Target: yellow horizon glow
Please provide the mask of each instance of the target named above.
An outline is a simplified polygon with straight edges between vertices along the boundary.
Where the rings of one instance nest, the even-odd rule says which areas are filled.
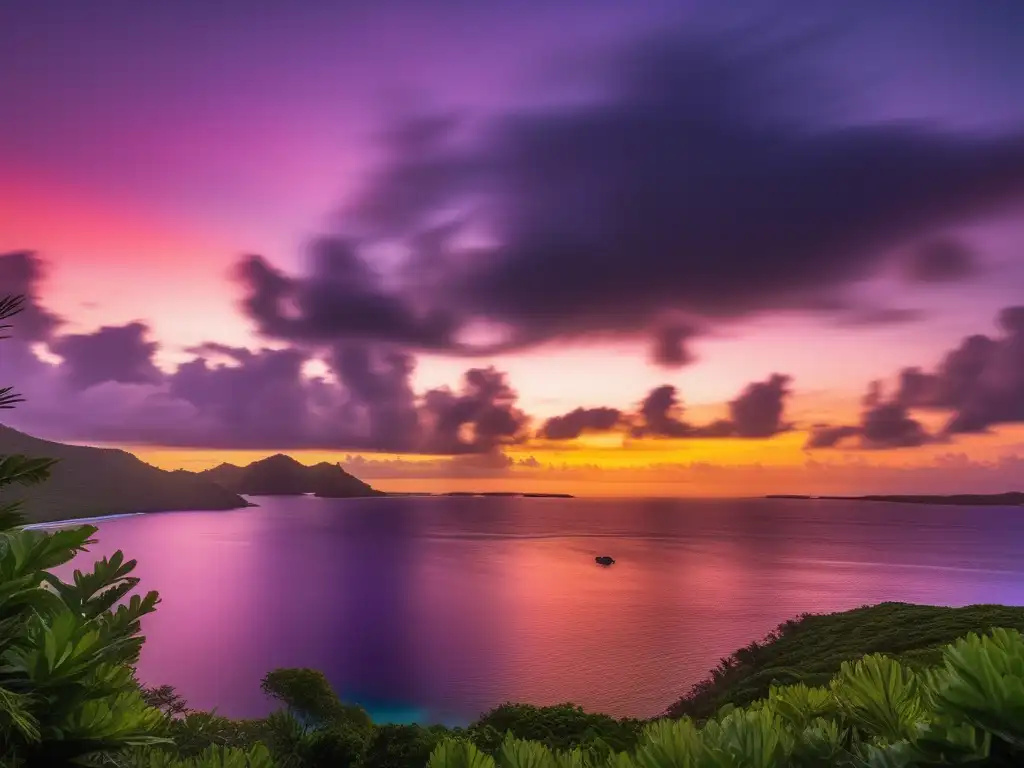
[[[479,457],[449,457],[314,450],[242,450],[188,449],[151,446],[124,447],[143,461],[163,469],[205,470],[223,462],[244,465],[280,451],[305,464],[339,463],[381,490],[399,492],[495,491],[568,493],[587,497],[662,496],[690,497],[755,496],[776,493],[808,493],[857,494],[860,486],[879,473],[934,468],[945,462],[955,471],[957,462],[994,463],[1020,453],[1024,432],[1024,426],[1000,430],[996,435],[966,435],[955,442],[902,450],[864,451],[804,451],[807,432],[795,431],[763,440],[721,439],[661,440],[632,441],[618,447],[590,439],[576,440],[560,446],[536,442],[510,448],[505,454],[514,462],[507,470],[472,463]],[[349,462],[370,461],[370,471],[362,472]],[[532,459],[539,463],[539,467],[520,463]],[[928,493],[931,489],[924,487],[912,492]]]

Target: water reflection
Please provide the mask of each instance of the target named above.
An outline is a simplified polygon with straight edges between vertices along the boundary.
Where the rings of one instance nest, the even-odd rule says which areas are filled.
[[[138,560],[144,589],[160,589],[164,602],[143,625],[148,638],[139,673],[148,683],[173,683],[195,707],[215,707],[230,716],[257,716],[269,708],[258,688],[263,673],[279,665],[321,668],[346,698],[366,705],[379,719],[466,722],[483,710],[509,699],[542,704],[568,700],[611,714],[649,716],[663,709],[725,655],[800,612],[839,610],[890,599],[960,606],[980,602],[1024,603],[1024,521],[1018,509],[929,507],[858,503],[749,500],[733,502],[435,498],[324,500],[303,497],[261,499],[259,509],[139,516],[102,522],[96,555],[119,548]],[[595,554],[612,554],[617,564],[604,570],[593,565]]]

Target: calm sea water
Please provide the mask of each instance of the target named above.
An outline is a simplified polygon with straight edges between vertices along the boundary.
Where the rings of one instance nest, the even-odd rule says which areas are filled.
[[[228,512],[195,512],[137,516],[103,521],[94,555],[119,549],[137,560],[143,588],[160,590],[163,603],[143,624],[147,640],[138,671],[147,684],[174,684],[193,706],[232,716],[259,716],[270,709],[258,686],[263,673],[278,666],[306,666],[322,669],[345,699],[365,705],[378,720],[463,723],[504,700],[547,705],[567,700],[619,716],[655,716],[707,673],[717,660],[801,612],[835,611],[890,599],[956,606],[984,602],[1024,605],[1024,509],[936,507],[858,502],[419,498],[344,500],[258,498],[261,507]],[[601,553],[618,560],[610,569],[594,565]]]

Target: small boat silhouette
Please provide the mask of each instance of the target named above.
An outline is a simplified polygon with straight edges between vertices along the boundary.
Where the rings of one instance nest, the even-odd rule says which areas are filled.
[[[612,557],[608,556],[595,556],[595,562],[600,565],[609,566],[615,563],[615,561]]]

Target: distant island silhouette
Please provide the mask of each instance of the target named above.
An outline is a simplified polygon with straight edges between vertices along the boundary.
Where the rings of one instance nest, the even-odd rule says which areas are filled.
[[[387,492],[387,496],[421,497],[425,496],[434,497],[508,497],[531,498],[576,498],[572,494],[562,493],[549,493],[502,491],[481,492],[469,491],[451,491],[449,492]]]
[[[324,462],[308,466],[285,454],[276,454],[242,467],[227,463],[196,473],[200,477],[236,493],[248,496],[279,495],[300,495],[311,494],[322,498],[388,497],[509,497],[536,498],[574,498],[570,493],[535,493],[511,491],[476,492],[472,491],[428,492],[387,492],[376,489],[344,470],[341,465]]]
[[[330,498],[372,497],[387,495],[345,471],[340,465],[323,462],[308,467],[288,455],[276,454],[241,467],[227,463],[196,473],[197,477],[216,484],[234,493],[253,496],[272,495],[297,495],[312,494],[319,497]]]
[[[830,500],[874,501],[921,504],[977,506],[1024,506],[1024,492],[1015,491],[996,494],[917,495],[880,495],[846,496],[782,494],[766,495],[767,499]]]
[[[57,459],[49,481],[42,487],[23,488],[15,485],[5,489],[5,501],[20,501],[25,521],[30,524],[126,514],[185,510],[216,511],[258,506],[243,496],[286,495],[313,495],[324,498],[404,497],[408,496],[463,497],[573,498],[570,494],[553,493],[499,492],[388,493],[375,488],[344,470],[341,465],[324,462],[308,466],[285,454],[276,454],[243,466],[224,463],[210,469],[196,472],[181,469],[170,471],[151,466],[123,449],[72,445],[38,438],[0,424],[0,456],[16,454]]]

